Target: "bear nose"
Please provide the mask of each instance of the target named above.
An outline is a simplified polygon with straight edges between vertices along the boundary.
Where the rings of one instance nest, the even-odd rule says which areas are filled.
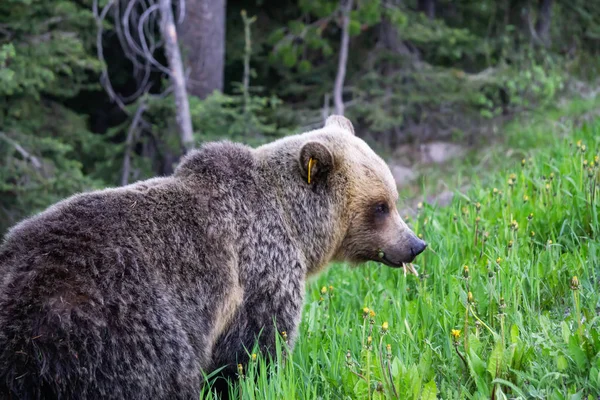
[[[411,252],[413,257],[415,257],[420,254],[426,249],[427,245],[427,243],[420,239],[417,238],[416,237],[411,246]]]

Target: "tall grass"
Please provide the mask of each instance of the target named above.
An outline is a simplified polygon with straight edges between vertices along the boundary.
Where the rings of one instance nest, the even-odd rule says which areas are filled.
[[[600,394],[600,254],[599,185],[600,125],[598,121],[554,140],[545,139],[539,148],[527,142],[522,158],[509,163],[511,167],[476,184],[466,193],[458,193],[449,207],[437,209],[425,203],[408,223],[431,245],[418,259],[419,278],[375,263],[354,269],[337,264],[309,285],[299,339],[291,356],[284,361],[285,343],[279,342],[277,361],[267,369],[260,353],[231,386],[233,398],[248,399],[506,399],[596,399]]]

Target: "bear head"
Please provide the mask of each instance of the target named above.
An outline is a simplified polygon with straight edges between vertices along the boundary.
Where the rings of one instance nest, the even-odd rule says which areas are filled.
[[[427,247],[427,243],[417,237],[402,219],[397,209],[398,193],[395,181],[387,164],[361,139],[355,135],[352,123],[343,116],[329,116],[323,128],[305,134],[297,155],[300,173],[306,184],[316,186],[327,183],[330,191],[337,193],[336,200],[330,201],[337,207],[335,229],[340,232],[332,258],[333,261],[343,261],[358,264],[368,261],[377,261],[392,267],[402,267],[405,263],[409,263]]]

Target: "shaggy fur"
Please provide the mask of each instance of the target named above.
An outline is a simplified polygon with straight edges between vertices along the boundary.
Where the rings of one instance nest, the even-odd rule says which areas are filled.
[[[0,250],[0,398],[31,399],[43,398],[168,399],[198,399],[204,373],[226,365],[226,375],[234,376],[236,363],[244,363],[257,338],[263,352],[272,351],[277,331],[287,331],[289,344],[293,346],[299,325],[306,277],[321,270],[332,258],[358,262],[376,258],[383,247],[389,256],[384,261],[396,267],[425,248],[400,219],[395,208],[396,190],[387,166],[355,135],[348,120],[333,116],[323,129],[284,139],[256,149],[226,142],[207,144],[186,156],[172,177],[156,178],[120,188],[75,195],[12,228]],[[390,217],[372,216],[372,202],[383,201],[390,205]],[[312,157],[317,162],[309,168],[312,182],[308,183],[308,162]]]

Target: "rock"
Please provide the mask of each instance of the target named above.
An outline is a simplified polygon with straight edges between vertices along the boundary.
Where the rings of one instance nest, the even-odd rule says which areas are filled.
[[[464,148],[455,144],[444,142],[429,142],[431,143],[422,144],[420,147],[422,162],[428,164],[432,163],[436,164],[440,164],[461,156],[464,154]]]
[[[396,182],[397,186],[403,186],[415,180],[417,177],[416,173],[411,169],[407,167],[400,165],[390,165],[390,169],[394,178]]]

